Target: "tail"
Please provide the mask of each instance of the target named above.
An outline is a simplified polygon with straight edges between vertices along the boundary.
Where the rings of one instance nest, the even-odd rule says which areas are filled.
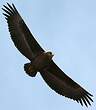
[[[34,77],[36,76],[37,72],[34,68],[33,68],[31,63],[28,63],[24,64],[24,70],[29,76]]]

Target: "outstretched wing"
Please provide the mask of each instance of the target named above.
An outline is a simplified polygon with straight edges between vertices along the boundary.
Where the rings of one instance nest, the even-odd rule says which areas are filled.
[[[45,69],[41,71],[40,70],[41,75],[47,84],[54,90],[61,95],[65,96],[66,97],[70,98],[77,101],[79,104],[80,102],[82,106],[83,104],[84,103],[87,107],[89,103],[89,105],[91,105],[90,101],[94,102],[93,101],[91,98],[92,95],[89,93],[78,84],[75,82],[62,71],[53,61],[49,64],[51,65]]]
[[[25,23],[15,7],[13,3],[12,6],[7,3],[8,6],[5,6],[4,4],[4,8],[1,8],[6,12],[2,14],[4,14],[8,24],[10,35],[11,33],[11,37],[15,45],[22,54],[30,60],[31,60],[39,53],[43,51],[44,51],[37,42],[33,36]]]

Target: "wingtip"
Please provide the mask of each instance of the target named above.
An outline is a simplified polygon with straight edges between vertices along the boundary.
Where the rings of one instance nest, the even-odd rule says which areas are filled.
[[[7,14],[6,16],[3,12],[2,14],[6,17],[4,17],[7,21],[8,19]]]
[[[93,102],[93,99],[87,94],[86,93],[86,97],[89,99]]]
[[[4,13],[2,13],[4,16],[8,18],[10,16]]]
[[[91,106],[93,104],[90,102],[93,102],[92,97],[91,99],[91,95],[90,97],[89,95],[85,93],[86,94],[82,94],[84,95],[78,99],[79,98],[75,99],[75,100],[83,106],[84,105],[87,107]],[[93,96],[93,95],[92,94],[92,96]]]
[[[12,2],[12,5],[15,11],[18,12],[14,4]]]
[[[82,96],[82,101],[83,101],[86,107],[88,107],[88,105],[85,98],[83,97]]]
[[[11,7],[11,5],[7,2],[6,2],[9,7]]]
[[[83,103],[81,99],[79,101],[82,106],[83,106]]]
[[[6,7],[4,4],[3,7]]]
[[[86,91],[86,92],[89,96],[93,97],[93,95]]]
[[[12,2],[12,6],[14,6],[15,8],[15,6]]]
[[[7,2],[6,1],[7,5],[11,5]]]
[[[91,105],[91,104],[87,97],[86,96],[84,97],[88,104]]]
[[[12,4],[11,6],[8,2],[7,5],[3,5],[2,9],[5,13],[2,14],[8,18],[10,16],[16,14],[14,13],[18,13],[18,12],[15,7],[13,3]]]

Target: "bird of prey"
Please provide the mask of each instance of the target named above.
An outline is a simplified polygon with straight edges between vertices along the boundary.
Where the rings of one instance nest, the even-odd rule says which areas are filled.
[[[49,52],[45,52],[43,48],[41,48],[41,47],[35,39],[31,32],[30,31],[22,18],[13,3],[12,5],[11,5],[7,3],[7,7],[6,5],[2,5],[5,6],[1,9],[3,9],[5,13],[3,13],[8,24],[8,28],[11,35],[11,38],[13,41],[18,50],[27,58],[31,61],[30,62],[25,64],[24,65],[24,69],[27,74],[32,77],[35,77],[37,73],[37,72],[41,72],[40,73],[42,77],[49,86],[51,88],[59,94],[66,97],[70,98],[76,101],[82,105],[82,106],[85,105],[88,107],[89,104],[90,106],[92,101],[93,102],[92,98],[90,98],[94,95],[92,95],[88,92],[82,87],[74,81],[68,76],[56,65],[52,59],[53,55],[52,52],[48,51]]]

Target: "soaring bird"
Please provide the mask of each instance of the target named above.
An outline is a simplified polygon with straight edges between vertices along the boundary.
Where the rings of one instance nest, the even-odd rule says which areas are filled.
[[[92,95],[88,92],[82,87],[74,81],[68,76],[56,65],[52,59],[53,55],[51,51],[45,52],[41,47],[35,39],[31,32],[30,31],[22,18],[13,3],[12,5],[11,5],[7,3],[7,5],[2,5],[5,6],[1,9],[3,9],[5,13],[3,13],[8,24],[8,28],[11,36],[11,38],[13,41],[18,50],[27,58],[31,61],[30,62],[25,64],[24,65],[24,69],[27,74],[32,77],[35,77],[37,73],[37,72],[41,72],[40,73],[42,77],[48,85],[48,86],[59,94],[66,97],[70,98],[79,103],[83,106],[84,104],[88,107],[89,104],[90,106],[92,101],[93,102],[92,98],[90,98],[94,95]]]

